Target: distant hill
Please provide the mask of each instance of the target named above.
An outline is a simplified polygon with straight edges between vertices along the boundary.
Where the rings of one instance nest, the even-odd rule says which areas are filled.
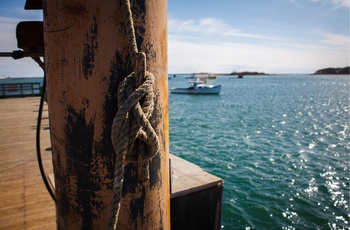
[[[340,74],[349,75],[350,73],[350,67],[346,67],[342,68],[327,68],[318,70],[314,73],[315,75],[324,74]]]
[[[261,72],[253,72],[245,71],[243,72],[233,72],[229,74],[232,75],[242,75],[240,76],[249,75],[265,75],[265,73]]]

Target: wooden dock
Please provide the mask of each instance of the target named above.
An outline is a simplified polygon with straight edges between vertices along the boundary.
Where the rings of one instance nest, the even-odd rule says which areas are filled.
[[[39,102],[39,97],[22,98],[0,99],[0,193],[0,229],[56,229],[56,223],[55,205],[46,189],[41,177],[37,161],[36,152],[36,141],[35,143],[37,117]],[[52,173],[51,151],[49,151],[50,146],[50,142],[48,126],[48,118],[47,107],[45,107],[43,115],[41,138],[41,148],[44,166],[47,173]]]
[[[0,164],[0,229],[56,229],[55,204],[46,189],[41,177],[37,161],[35,140],[38,109],[39,105],[39,97],[0,99],[0,155],[1,159]],[[221,207],[223,187],[223,180],[206,172],[198,166],[173,155],[170,155],[172,167],[171,222],[172,229],[192,229],[201,227],[197,229],[220,229],[221,215]],[[51,153],[51,146],[49,132],[49,123],[47,106],[44,107],[41,129],[41,150],[45,171],[53,183],[53,173]]]

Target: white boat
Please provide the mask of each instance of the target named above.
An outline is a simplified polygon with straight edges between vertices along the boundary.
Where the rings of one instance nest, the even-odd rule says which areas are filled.
[[[205,81],[212,80],[212,81],[217,79],[217,76],[213,75],[209,73],[201,73],[197,74],[191,74],[191,76],[189,77],[184,77],[187,79],[199,79]]]
[[[197,74],[195,80],[189,81],[190,84],[191,82],[191,86],[187,88],[172,88],[171,91],[172,94],[219,94],[221,90],[221,85],[218,85],[208,84],[208,80],[212,80],[217,78],[209,75],[199,74],[198,76]]]

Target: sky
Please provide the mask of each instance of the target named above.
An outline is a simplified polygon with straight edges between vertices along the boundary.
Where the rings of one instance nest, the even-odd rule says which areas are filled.
[[[330,67],[344,67],[350,65],[349,20],[350,0],[168,0],[168,67],[169,73],[184,73],[201,72],[224,73],[247,71],[255,71],[269,73],[313,73],[319,69]],[[18,49],[15,32],[16,26],[20,21],[31,20],[42,20],[42,11],[35,10],[29,11],[24,10],[25,0],[0,0],[0,52],[10,52]],[[42,70],[29,58],[18,60],[0,57],[0,76],[22,77],[43,76]]]

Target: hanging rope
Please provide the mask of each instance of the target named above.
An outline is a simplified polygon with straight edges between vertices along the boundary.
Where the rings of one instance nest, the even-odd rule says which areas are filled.
[[[111,137],[116,156],[113,186],[113,195],[112,208],[110,214],[108,226],[109,229],[116,229],[121,203],[120,205],[124,178],[124,167],[127,162],[138,162],[138,166],[139,176],[142,181],[149,179],[149,172],[148,168],[149,160],[153,158],[159,151],[159,144],[158,137],[149,120],[154,110],[154,96],[153,87],[155,79],[152,73],[146,71],[145,54],[138,52],[135,35],[129,0],[121,0],[121,6],[124,13],[124,18],[129,44],[129,53],[134,72],[127,76],[120,84],[118,90],[118,110],[113,121]],[[135,142],[137,139],[147,144],[147,151],[141,151],[142,149],[135,149]],[[140,85],[137,89],[135,85]]]
[[[136,64],[135,62],[136,58],[136,55],[138,52],[135,33],[131,11],[130,1],[128,0],[121,0],[121,5],[123,13],[124,11],[123,17],[124,15],[124,20],[126,29],[127,37],[129,41],[129,53],[131,57],[132,64],[135,68]]]

